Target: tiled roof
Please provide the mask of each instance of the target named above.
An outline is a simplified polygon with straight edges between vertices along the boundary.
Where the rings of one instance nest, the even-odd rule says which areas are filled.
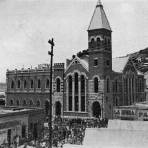
[[[129,56],[124,56],[126,57],[121,57],[113,58],[112,61],[112,70],[115,72],[119,72],[119,73],[123,72],[124,68],[126,65],[129,59]]]
[[[90,26],[89,24],[88,30],[100,29],[104,29],[103,28],[111,31],[111,28],[109,24],[108,20],[104,11],[103,6],[99,0],[94,11],[93,15],[91,19]]]

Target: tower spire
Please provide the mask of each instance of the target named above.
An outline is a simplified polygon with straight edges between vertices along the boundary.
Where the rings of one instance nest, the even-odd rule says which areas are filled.
[[[91,20],[90,24],[88,28],[88,30],[102,29],[106,29],[111,31],[111,27],[110,26],[104,10],[103,7],[102,2],[101,4],[101,0],[98,0],[97,4],[92,17]]]
[[[101,0],[98,0],[96,7],[101,6],[103,6]]]

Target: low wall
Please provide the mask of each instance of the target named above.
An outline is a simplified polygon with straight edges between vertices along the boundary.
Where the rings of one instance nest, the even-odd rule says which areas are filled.
[[[112,129],[127,130],[141,130],[148,131],[148,121],[135,121],[121,120],[109,120],[108,125],[108,129]]]

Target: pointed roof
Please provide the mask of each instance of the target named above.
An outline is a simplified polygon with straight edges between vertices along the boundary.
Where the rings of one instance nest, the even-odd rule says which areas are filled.
[[[115,72],[122,73],[129,59],[129,56],[124,56],[126,57],[121,57],[113,58],[112,61],[112,70]],[[118,64],[117,65],[117,63],[118,63]]]
[[[88,30],[100,29],[104,29],[103,28],[111,31],[111,28],[107,18],[105,12],[103,8],[103,6],[100,0],[98,0],[97,4],[92,17],[91,20],[90,24],[88,28]]]

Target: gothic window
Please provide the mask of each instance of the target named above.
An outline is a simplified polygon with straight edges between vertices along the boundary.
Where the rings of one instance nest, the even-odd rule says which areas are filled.
[[[69,76],[68,79],[68,95],[69,93],[68,100],[68,110],[71,111],[72,111],[72,76]]]
[[[110,39],[107,40],[108,44],[110,44]]]
[[[25,99],[23,102],[23,106],[26,106],[27,104]]]
[[[69,76],[68,81],[68,83],[69,93],[72,93],[72,76]]]
[[[24,80],[24,88],[28,87],[27,86],[27,82],[28,81]]]
[[[85,78],[83,74],[81,77],[81,93],[85,93]]]
[[[90,44],[91,49],[92,48],[95,47],[95,42],[94,38],[92,38]]]
[[[139,83],[139,92],[142,92],[142,80],[140,78]]]
[[[115,106],[118,106],[119,104],[118,99],[119,98],[115,97]]]
[[[22,138],[25,138],[26,136],[26,126],[24,125],[22,125]]]
[[[14,104],[12,99],[11,101],[10,99],[10,105],[12,106]]]
[[[38,83],[37,88],[41,88],[41,83],[40,79],[38,79]]]
[[[34,83],[33,80],[31,80],[31,84],[30,86],[32,89],[34,84],[32,83]]]
[[[37,103],[37,107],[40,107],[40,101],[38,99]]]
[[[78,96],[75,96],[75,111],[78,111],[79,104],[78,100]]]
[[[14,87],[14,81],[12,79],[11,86],[12,90]]]
[[[109,78],[107,78],[107,91],[109,94],[110,90],[110,85]]]
[[[106,65],[109,66],[110,64],[110,60],[106,60]]]
[[[31,99],[29,102],[30,107],[31,106],[33,105],[33,101]]]
[[[85,96],[81,96],[81,111],[84,112],[85,110]]]
[[[69,96],[69,111],[72,111],[72,96]]]
[[[49,88],[49,83],[50,85],[49,80],[50,79],[47,79],[46,82],[46,88]]]
[[[60,88],[61,83],[59,78],[57,78],[56,81],[56,88],[57,92],[60,92],[61,86]]]
[[[99,36],[97,39],[97,47],[99,47],[101,43]]]
[[[104,42],[104,44],[107,45],[107,39],[105,37]]]
[[[98,59],[94,59],[94,64],[92,65],[97,66],[98,66]]]
[[[115,92],[118,92],[118,82],[119,81],[115,80]]]
[[[17,84],[17,88],[20,88],[20,80],[18,80]]]
[[[96,76],[94,79],[94,92],[97,93],[98,91],[98,78]]]
[[[19,100],[17,100],[16,103],[17,106],[19,106]]]
[[[78,74],[76,72],[74,76],[75,84],[75,94],[79,93],[78,92]]]

